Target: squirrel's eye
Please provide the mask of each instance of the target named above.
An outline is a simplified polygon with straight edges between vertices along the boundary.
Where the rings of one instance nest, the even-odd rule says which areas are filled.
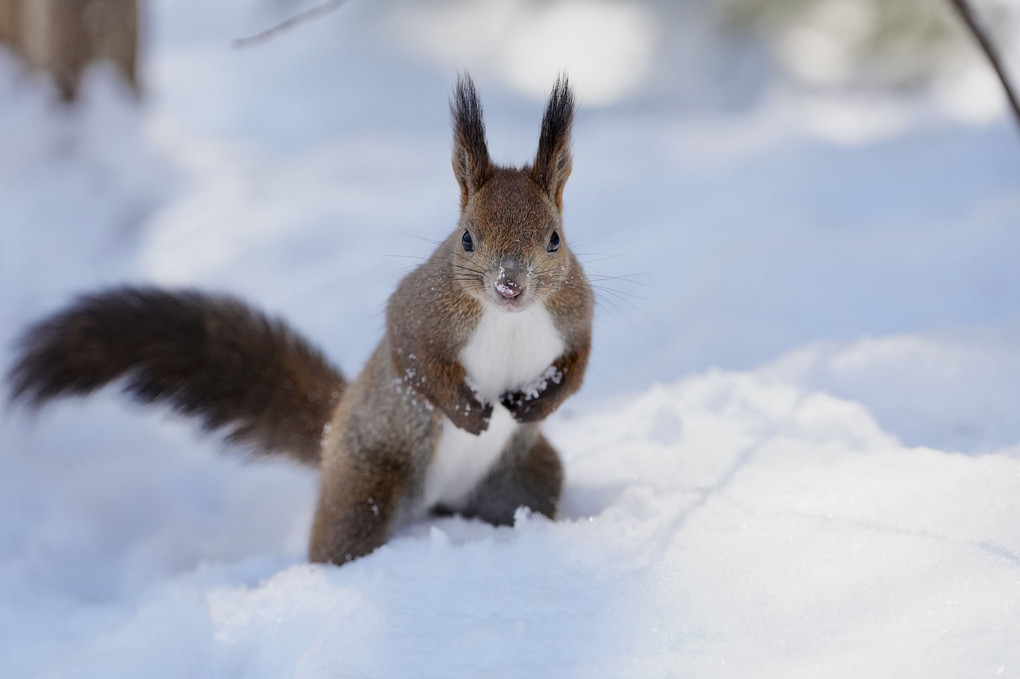
[[[560,238],[557,232],[553,231],[548,244],[547,249],[548,252],[554,252],[558,250],[560,245]]]
[[[472,252],[474,249],[474,245],[473,240],[469,232],[465,231],[463,235],[462,240],[463,249],[468,252]]]

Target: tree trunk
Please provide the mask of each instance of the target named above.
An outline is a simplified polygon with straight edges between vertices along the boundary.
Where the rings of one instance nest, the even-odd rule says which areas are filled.
[[[7,44],[13,49],[17,50],[20,43],[20,34],[22,7],[22,0],[0,0],[0,43]]]
[[[66,102],[75,99],[82,74],[91,63],[102,60],[112,63],[137,94],[139,88],[137,66],[139,31],[139,15],[138,0],[0,0],[0,41],[5,43],[32,68],[49,72]]]

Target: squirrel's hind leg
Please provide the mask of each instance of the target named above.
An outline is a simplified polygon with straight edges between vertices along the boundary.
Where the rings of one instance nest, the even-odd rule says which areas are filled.
[[[467,503],[457,512],[466,517],[476,517],[496,525],[513,525],[515,511],[522,506],[553,519],[555,515],[563,484],[563,466],[556,451],[535,426],[524,427],[509,443],[498,464],[473,492]]]
[[[318,505],[313,524],[308,557],[312,562],[342,564],[370,553],[380,546],[387,540],[399,512],[404,492],[409,483],[407,465],[383,463],[384,457],[376,464],[364,464],[364,457],[361,464],[353,464],[351,456],[337,456],[324,461]]]

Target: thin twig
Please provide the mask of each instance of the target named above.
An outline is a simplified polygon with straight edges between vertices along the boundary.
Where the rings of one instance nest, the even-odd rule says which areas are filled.
[[[1017,124],[1020,125],[1020,99],[1012,86],[1006,73],[1004,65],[984,26],[971,7],[968,0],[949,0],[977,40],[996,73],[1003,87],[1014,114]]]
[[[273,27],[258,34],[248,37],[233,40],[233,47],[237,49],[249,47],[265,41],[282,32],[286,31],[299,24],[319,18],[337,9],[349,0],[329,0],[322,4],[308,9]]]

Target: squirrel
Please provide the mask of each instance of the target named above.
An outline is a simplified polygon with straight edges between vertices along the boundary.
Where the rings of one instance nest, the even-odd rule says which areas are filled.
[[[177,412],[198,417],[207,431],[226,429],[228,441],[247,445],[257,454],[282,454],[320,469],[320,489],[308,554],[310,561],[341,564],[372,552],[407,522],[426,516],[455,514],[510,526],[520,506],[554,519],[563,483],[563,467],[557,452],[542,434],[538,425],[581,385],[590,352],[594,296],[581,266],[568,246],[562,225],[563,191],[572,166],[570,140],[575,100],[566,77],[557,78],[545,110],[534,164],[519,169],[492,164],[488,154],[482,110],[472,79],[460,75],[450,106],[454,130],[453,169],[460,188],[460,217],[457,227],[426,261],[402,279],[386,306],[386,332],[357,379],[351,383],[315,348],[284,324],[229,296],[151,287],[121,287],[77,298],[70,306],[30,327],[22,337],[9,378],[11,400],[35,409],[56,397],[85,394],[117,380],[129,395],[145,403],[167,403]]]

